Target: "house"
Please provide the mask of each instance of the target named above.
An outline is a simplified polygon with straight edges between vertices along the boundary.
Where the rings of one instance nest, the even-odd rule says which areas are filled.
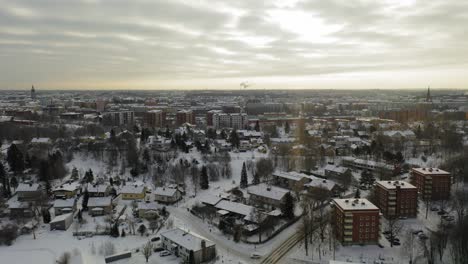
[[[324,188],[331,192],[332,193],[336,193],[339,191],[339,187],[335,182],[328,179],[324,179],[313,176],[309,176],[310,182],[306,183],[304,186],[306,189],[312,192],[314,191],[314,189],[320,188]]]
[[[91,197],[105,197],[109,195],[111,188],[111,186],[102,184],[96,185],[92,185],[88,184],[87,189],[90,198]]]
[[[273,178],[272,183],[277,186],[291,190],[295,190],[297,189],[301,190],[304,188],[304,184],[305,184],[310,181],[310,180],[306,174],[295,172],[275,172],[272,174]]]
[[[69,182],[71,183],[66,183],[55,188],[52,192],[55,198],[65,199],[69,199],[73,197],[74,197],[81,192],[81,184],[78,182]]]
[[[142,218],[151,218],[159,214],[157,212],[158,210],[158,205],[155,203],[153,203],[139,202],[137,206],[138,214],[139,217]]]
[[[418,196],[418,192],[417,187],[409,183],[402,181],[377,181],[375,187],[375,191],[376,195],[377,205],[385,216],[390,218],[401,217],[417,217]]]
[[[215,244],[209,240],[202,237],[178,228],[161,233],[161,241],[162,247],[171,252],[176,256],[181,258],[184,263],[189,261],[191,255],[193,255],[193,262],[191,263],[197,264],[205,262],[212,260],[216,257],[216,251]]]
[[[130,185],[126,185],[120,190],[120,194],[121,194],[123,200],[143,200],[145,197],[146,191],[146,187],[144,186],[138,186]]]
[[[214,207],[218,210],[217,213],[222,216],[233,216],[246,221],[255,222],[255,221],[251,216],[255,209],[253,206],[246,205],[241,203],[233,202],[225,200],[221,200],[221,201],[217,203]]]
[[[31,145],[37,145],[48,146],[52,144],[52,142],[50,138],[32,138],[31,143]]]
[[[90,197],[88,201],[88,211],[90,215],[95,216],[104,215],[112,213],[113,206],[111,197]]]
[[[49,224],[50,224],[50,230],[62,230],[64,231],[68,229],[72,223],[73,221],[73,213],[67,213],[69,214],[64,214],[57,216],[53,219],[51,221]]]
[[[43,189],[41,185],[37,183],[20,183],[17,188],[16,190],[17,198],[18,196],[18,201],[34,201],[41,200],[44,196],[45,194]]]
[[[207,206],[211,206],[213,207],[220,202],[223,198],[218,196],[210,195],[206,195],[208,196],[203,196],[200,200],[201,203]]]
[[[250,197],[250,204],[256,204],[266,206],[270,208],[277,208],[281,207],[282,203],[283,203],[286,196],[290,191],[279,187],[273,186],[263,183],[260,184],[251,186],[248,187],[247,192]]]
[[[337,166],[332,164],[327,164],[324,168],[324,173],[325,177],[330,178],[339,178],[346,173],[350,169],[341,166]]]
[[[61,215],[64,214],[73,213],[76,209],[76,200],[72,198],[70,199],[65,199],[67,200],[61,199],[57,199],[55,200],[53,205],[55,216]]]
[[[379,208],[366,199],[333,199],[333,211],[332,215],[336,237],[343,245],[364,244],[377,244],[379,240],[380,226],[380,213]]]
[[[7,201],[8,211],[9,209],[9,215],[11,219],[25,218],[29,218],[33,216],[33,213],[30,207],[28,202],[23,202],[18,200],[18,196],[16,195],[15,195]]]
[[[176,202],[180,200],[182,196],[180,191],[176,188],[158,187],[154,190],[155,201],[157,201],[161,203],[171,204]]]

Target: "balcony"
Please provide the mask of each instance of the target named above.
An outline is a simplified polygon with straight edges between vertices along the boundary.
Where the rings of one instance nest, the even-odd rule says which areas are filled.
[[[391,200],[396,200],[396,196],[389,196],[388,199]]]
[[[353,241],[352,237],[345,237],[344,240],[344,242],[353,242]]]
[[[352,218],[350,219],[346,219],[345,218],[344,223],[351,224],[353,223],[353,219]]]
[[[396,205],[396,202],[394,201],[389,201],[388,204],[389,207],[392,207]]]
[[[347,229],[353,229],[353,226],[351,225],[344,225],[344,229],[346,230]]]
[[[353,217],[353,214],[351,213],[346,213],[344,214],[345,218],[348,218]]]
[[[347,237],[352,236],[353,232],[351,231],[345,231],[344,233],[345,237]]]

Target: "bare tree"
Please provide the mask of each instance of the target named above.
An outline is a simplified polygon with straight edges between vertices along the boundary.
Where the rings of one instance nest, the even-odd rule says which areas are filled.
[[[142,251],[142,253],[144,256],[146,260],[147,263],[149,259],[149,258],[152,254],[153,250],[153,244],[149,241],[143,246]]]
[[[394,241],[398,234],[402,231],[403,225],[397,218],[391,218],[386,220],[386,230],[389,234],[390,246],[393,247],[393,245]]]

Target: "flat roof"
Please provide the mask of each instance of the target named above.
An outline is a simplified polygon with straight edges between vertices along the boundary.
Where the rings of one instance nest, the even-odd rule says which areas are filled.
[[[399,186],[402,189],[416,189],[417,187],[407,182],[403,181],[377,181],[376,184],[380,185],[386,189],[395,189]]]
[[[201,242],[204,241],[207,248],[208,247],[215,245],[213,242],[207,239],[189,232],[183,230],[178,228],[161,233],[161,236],[165,237],[170,240],[174,243],[185,248],[189,250],[197,251],[202,249],[201,246]]]
[[[429,175],[437,175],[446,174],[450,174],[450,173],[441,169],[435,168],[412,168],[412,172],[413,171],[420,174]]]
[[[359,199],[333,199],[334,204],[335,204],[339,207],[344,210],[379,210],[377,206],[376,206],[366,199],[365,198],[361,198]]]

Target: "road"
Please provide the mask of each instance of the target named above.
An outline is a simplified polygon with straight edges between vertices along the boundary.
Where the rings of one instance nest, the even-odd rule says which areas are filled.
[[[251,251],[249,250],[239,251],[238,249],[234,248],[226,241],[222,239],[219,239],[208,230],[207,231],[206,226],[200,223],[200,219],[190,213],[184,208],[168,208],[168,210],[171,214],[172,218],[173,217],[181,220],[189,226],[191,231],[204,237],[210,240],[216,244],[216,247],[222,249],[222,250],[234,255],[239,258],[246,263],[252,263],[252,259],[250,257]]]
[[[264,264],[270,264],[279,263],[286,254],[296,245],[303,239],[304,235],[304,233],[300,232],[296,232],[286,240],[279,246],[276,248],[267,256],[259,263]]]

